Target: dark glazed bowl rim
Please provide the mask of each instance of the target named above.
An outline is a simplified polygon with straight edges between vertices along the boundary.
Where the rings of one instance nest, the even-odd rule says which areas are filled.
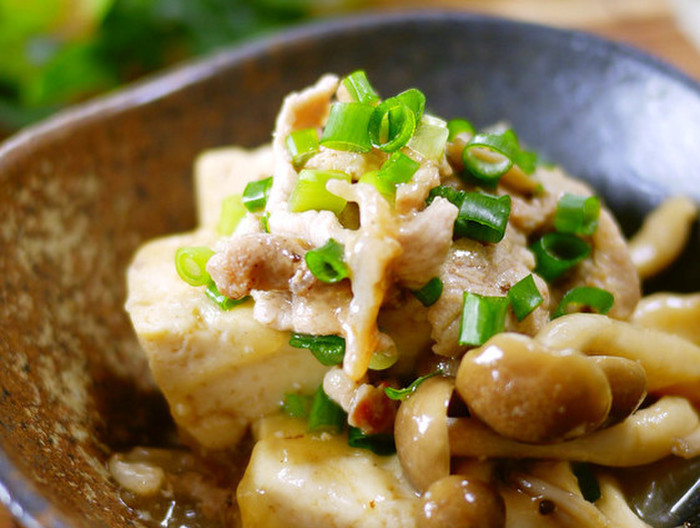
[[[449,10],[414,10],[408,11],[372,12],[304,24],[285,31],[260,38],[243,45],[225,49],[211,56],[184,64],[121,89],[113,93],[60,112],[39,124],[31,126],[9,138],[0,145],[0,182],[3,178],[2,169],[11,165],[14,158],[27,153],[37,144],[65,135],[88,124],[107,120],[126,111],[145,106],[194,85],[205,82],[218,72],[262,55],[267,51],[282,48],[292,43],[305,42],[321,42],[325,37],[359,28],[380,31],[384,27],[420,22],[468,25],[504,34],[526,35],[528,39],[545,42],[546,46],[565,45],[571,48],[586,48],[586,53],[620,56],[644,65],[659,74],[683,85],[700,96],[700,83],[662,60],[628,45],[612,41],[580,31],[555,28],[537,24]],[[0,500],[26,528],[69,528],[70,525],[14,466],[5,454],[0,451]]]

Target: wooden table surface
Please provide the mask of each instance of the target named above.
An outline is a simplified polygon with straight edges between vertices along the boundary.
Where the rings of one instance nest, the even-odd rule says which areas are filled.
[[[633,45],[672,64],[700,82],[700,52],[682,32],[677,25],[669,5],[665,0],[433,0],[429,6],[465,10],[567,28],[583,30],[617,41]],[[426,3],[422,0],[378,0],[373,3],[387,9],[425,7]],[[0,528],[20,528],[7,511],[0,506]]]

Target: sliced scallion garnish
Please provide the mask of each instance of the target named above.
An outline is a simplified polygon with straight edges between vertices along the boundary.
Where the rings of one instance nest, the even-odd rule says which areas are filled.
[[[415,88],[411,88],[407,90],[395,96],[395,97],[413,111],[416,123],[420,121],[423,115],[426,103],[426,97],[421,91]]]
[[[297,333],[293,333],[289,341],[290,346],[297,348],[304,348],[309,350],[319,362],[325,366],[331,366],[338,365],[342,363],[345,351],[345,339],[340,336],[334,335],[313,335]]]
[[[428,307],[437,302],[443,291],[443,281],[438,277],[434,277],[418,290],[412,290],[411,292],[424,306]]]
[[[559,305],[553,314],[552,318],[560,317],[569,313],[587,311],[592,311],[601,314],[606,314],[612,307],[614,303],[614,296],[608,291],[595,287],[589,287],[584,286],[574,288],[566,293],[563,297]]]
[[[293,393],[285,393],[282,407],[282,411],[289,416],[300,418],[308,418],[311,408],[313,397],[308,395]]]
[[[321,384],[314,394],[309,413],[308,422],[308,427],[309,431],[327,431],[335,433],[339,433],[343,429],[347,419],[347,415],[339,405],[330,399],[324,391]]]
[[[242,196],[237,194],[227,196],[222,202],[220,214],[217,229],[218,234],[222,236],[230,236],[233,232],[241,220],[246,214],[246,209],[243,204],[242,200]]]
[[[382,165],[379,171],[379,177],[391,184],[396,185],[409,182],[420,166],[420,164],[401,152],[394,152]]]
[[[576,236],[563,233],[547,233],[530,246],[530,250],[534,253],[536,263],[535,272],[549,282],[556,279],[585,259],[590,254],[591,248],[587,243]]]
[[[378,169],[364,173],[360,178],[359,182],[371,185],[377,189],[384,198],[390,203],[394,203],[395,197],[396,185],[380,177]]]
[[[251,298],[249,296],[245,296],[239,299],[233,299],[224,295],[225,294],[220,293],[216,285],[213,281],[210,281],[205,291],[206,296],[222,310],[227,311],[241,304]]]
[[[598,198],[594,196],[580,196],[567,193],[558,200],[554,221],[555,228],[558,232],[582,235],[592,235],[597,228],[600,209],[600,202]]]
[[[321,281],[327,283],[335,283],[349,277],[349,270],[344,259],[344,246],[333,239],[329,239],[327,243],[318,248],[310,250],[306,253],[305,258],[306,263],[309,269],[314,276]]]
[[[242,197],[242,203],[247,210],[251,212],[257,212],[262,210],[265,208],[273,180],[272,176],[264,179],[250,182],[245,187]]]
[[[384,391],[387,396],[388,397],[393,400],[404,400],[414,392],[420,384],[421,384],[426,380],[437,375],[441,375],[443,370],[438,370],[429,374],[419,377],[406,387],[401,389],[397,389],[390,387],[385,387]]]
[[[455,118],[447,122],[447,126],[449,133],[448,137],[448,141],[453,141],[458,135],[462,133],[466,133],[472,136],[475,132],[473,125],[468,120],[459,118]]]
[[[330,149],[355,152],[367,152],[371,150],[372,144],[369,133],[370,120],[374,111],[374,106],[357,102],[342,103],[337,102],[332,104],[329,117],[320,140],[320,144]]]
[[[529,274],[511,287],[508,292],[507,296],[510,301],[513,311],[518,321],[522,321],[543,302],[543,298],[538,289],[535,283],[533,275]]]
[[[175,267],[178,274],[183,281],[192,286],[203,286],[211,283],[211,278],[206,269],[206,265],[209,259],[215,252],[209,247],[197,246],[195,247],[182,247],[177,249],[175,253]]]
[[[361,429],[354,427],[349,427],[348,432],[348,445],[357,448],[366,449],[380,456],[387,456],[396,453],[396,448],[393,434],[380,433],[374,434],[366,434]]]
[[[376,91],[372,86],[367,77],[365,71],[361,70],[357,70],[344,78],[342,82],[348,92],[355,102],[373,105],[379,102],[380,98]]]
[[[394,97],[383,101],[373,111],[369,124],[369,130],[372,144],[385,152],[394,152],[407,144],[414,132],[416,125],[416,119],[414,111],[398,98]]]
[[[509,130],[502,134],[492,133],[477,133],[467,143],[462,153],[462,158],[466,169],[477,179],[493,184],[512,167],[518,151],[517,142],[513,133]]]
[[[425,114],[418,124],[414,133],[407,145],[411,149],[421,155],[423,158],[434,161],[439,161],[444,153],[449,134],[446,122],[438,118]]]
[[[464,198],[465,192],[448,186],[438,186],[431,189],[426,200],[426,205],[430,205],[437,196],[445,198],[458,208],[460,207]]]
[[[338,215],[348,203],[345,199],[333,194],[326,189],[327,182],[332,179],[337,179],[350,182],[352,178],[347,174],[341,171],[329,170],[303,169],[299,173],[293,189],[289,199],[289,207],[291,212],[301,212],[309,210],[329,210]]]
[[[511,208],[511,199],[509,195],[497,197],[477,192],[466,192],[459,207],[459,212],[454,225],[454,235],[458,237],[464,237],[485,242],[495,243],[500,241],[505,233]]]
[[[505,325],[505,319],[509,301],[506,297],[485,296],[469,292],[464,292],[463,303],[460,325],[459,340],[460,345],[480,346],[494,335],[504,331]]]
[[[310,157],[319,152],[319,142],[318,133],[316,128],[309,128],[292,131],[286,138],[286,145],[292,157],[292,162],[295,167],[303,166]]]

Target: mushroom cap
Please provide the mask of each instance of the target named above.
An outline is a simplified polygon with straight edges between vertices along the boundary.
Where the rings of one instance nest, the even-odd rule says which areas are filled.
[[[646,372],[639,362],[626,358],[610,356],[592,356],[588,358],[603,371],[607,378],[611,389],[612,399],[612,404],[606,425],[610,425],[620,422],[636,411],[646,395]]]
[[[422,497],[422,508],[418,524],[419,528],[448,528],[452,527],[467,528],[501,528],[505,527],[506,512],[505,503],[502,497],[492,485],[479,480],[466,478],[460,475],[449,475],[433,483]]]
[[[495,336],[482,346],[467,353],[462,359],[456,381],[456,388],[471,412],[499,434],[522,442],[547,443],[582,435],[598,428],[607,418],[612,402],[611,390],[606,376],[601,369],[584,355],[573,350],[551,350],[523,335],[504,332]]]
[[[434,482],[448,475],[450,470],[450,452],[447,422],[447,409],[455,386],[451,380],[441,377],[433,377],[422,382],[413,394],[400,405],[395,422],[395,441],[399,459],[409,480],[418,491],[424,491]]]

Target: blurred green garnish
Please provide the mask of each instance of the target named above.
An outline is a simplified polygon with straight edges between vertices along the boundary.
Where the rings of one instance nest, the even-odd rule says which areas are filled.
[[[0,131],[9,132],[38,119],[66,105],[108,90],[145,74],[190,57],[203,54],[225,45],[312,17],[359,6],[365,0],[0,0]]]

